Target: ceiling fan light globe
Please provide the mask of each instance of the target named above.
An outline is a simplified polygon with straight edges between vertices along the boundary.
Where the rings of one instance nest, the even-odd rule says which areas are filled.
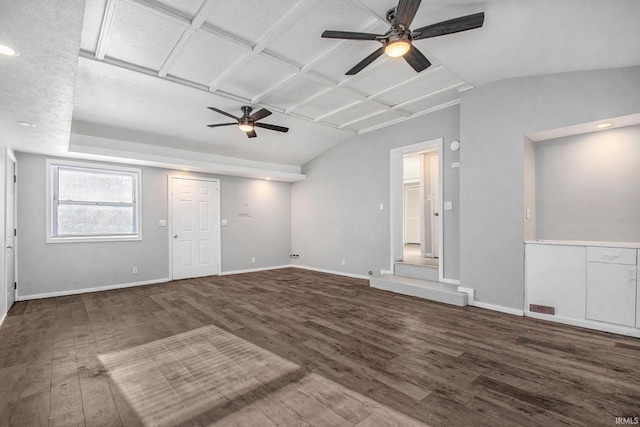
[[[387,56],[392,57],[400,57],[406,54],[411,48],[411,44],[409,40],[403,39],[398,40],[389,42],[385,47],[384,51]]]
[[[240,129],[241,130],[245,132],[250,132],[254,130],[254,129],[253,125],[246,123],[242,123],[238,125]]]

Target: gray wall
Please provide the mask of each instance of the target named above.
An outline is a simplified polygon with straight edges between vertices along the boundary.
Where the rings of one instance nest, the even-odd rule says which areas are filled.
[[[640,126],[630,126],[624,128],[608,130],[539,142],[535,143],[536,187],[536,239],[615,241],[640,242],[640,164]]]
[[[461,236],[461,285],[476,289],[476,297],[479,301],[522,310],[524,301],[524,190],[524,135],[531,133],[640,112],[640,67],[631,68],[568,73],[503,80],[463,92],[460,117],[461,155],[460,185],[461,205],[460,230]]]
[[[5,243],[5,191],[6,152],[7,148],[5,144],[3,135],[0,132],[0,236],[1,242]],[[7,290],[5,281],[5,267],[4,262],[0,262],[0,321],[3,320],[8,310],[7,303]],[[2,245],[3,250],[1,251],[4,261],[6,258],[6,251],[5,244]]]
[[[294,183],[292,187],[292,252],[301,255],[296,263],[304,266],[361,275],[366,275],[369,270],[377,274],[381,269],[390,270],[390,149],[440,138],[445,140],[444,199],[453,201],[454,210],[445,212],[445,252],[444,256],[445,278],[457,279],[458,273],[458,199],[457,174],[459,169],[450,169],[450,163],[457,161],[459,152],[453,152],[447,148],[449,143],[459,137],[459,107],[455,106],[359,136],[335,147],[303,166],[302,172],[308,177],[305,181]],[[380,202],[384,204],[384,210],[379,209]],[[344,257],[346,265],[340,265]]]
[[[158,226],[159,220],[168,218],[167,186],[169,174],[190,175],[186,173],[142,166],[142,241],[124,242],[46,243],[46,156],[18,153],[18,225],[19,247],[18,258],[19,296],[26,296],[78,290],[165,279],[169,277],[169,253],[168,228]],[[221,227],[222,261],[222,272],[289,264],[290,234],[290,184],[230,177],[199,174],[192,175],[219,178],[221,186],[221,218],[227,219],[229,225]],[[238,192],[248,194],[251,204],[251,217],[237,217],[236,196]],[[132,275],[133,266],[138,267],[138,274]],[[250,263],[253,255],[257,263]]]

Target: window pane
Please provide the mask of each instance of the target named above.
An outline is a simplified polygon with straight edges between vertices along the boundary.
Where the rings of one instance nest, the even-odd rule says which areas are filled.
[[[107,206],[63,204],[58,206],[58,236],[73,235],[122,235],[135,234],[138,232],[134,227],[134,206]]]
[[[133,188],[134,175],[125,173],[120,173],[116,174],[103,171],[87,169],[71,169],[60,167],[59,172],[59,200],[86,201],[95,201],[115,203],[132,203],[134,196]]]

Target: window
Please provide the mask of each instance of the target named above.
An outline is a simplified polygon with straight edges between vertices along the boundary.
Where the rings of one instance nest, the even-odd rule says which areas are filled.
[[[141,172],[139,169],[70,162],[60,162],[48,161],[49,177],[49,222],[48,242],[75,241],[132,240],[141,240],[140,226],[139,185]]]

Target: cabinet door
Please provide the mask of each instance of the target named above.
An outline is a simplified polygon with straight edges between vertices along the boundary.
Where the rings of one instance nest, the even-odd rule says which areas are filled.
[[[636,308],[636,272],[635,266],[601,263],[587,262],[587,319],[629,326],[635,326]]]

